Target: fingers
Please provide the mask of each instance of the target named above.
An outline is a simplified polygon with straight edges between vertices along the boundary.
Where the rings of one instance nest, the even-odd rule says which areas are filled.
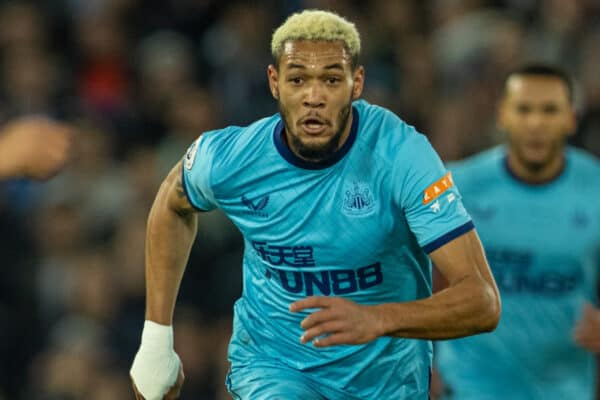
[[[179,399],[180,394],[183,383],[184,383],[185,377],[182,366],[179,370],[179,374],[176,382],[167,393],[164,398],[164,400],[175,400]]]
[[[175,400],[179,399],[180,393],[181,388],[174,390],[174,388],[165,395],[163,400]]]
[[[134,393],[136,400],[145,400],[141,394],[139,393],[135,384],[132,379],[132,385]]]
[[[325,308],[330,307],[335,298],[323,296],[312,296],[295,302],[290,305],[289,310],[292,312],[298,312],[306,309],[317,308]]]
[[[339,329],[341,329],[341,323],[336,320],[336,314],[334,309],[330,308],[331,304],[331,298],[323,297],[310,297],[308,298],[297,302],[291,305],[290,309],[294,308],[300,310],[312,308],[320,308],[320,310],[312,313],[305,318],[303,320],[300,325],[306,331],[300,338],[301,343],[306,343],[312,341],[313,339],[322,335],[335,332]]]
[[[337,345],[348,344],[354,342],[351,334],[347,332],[340,332],[336,333],[330,335],[323,338],[316,339],[313,343],[314,346],[320,348],[332,346]]]
[[[583,316],[590,315],[592,312],[594,308],[593,307],[589,302],[585,302],[584,306],[583,307]]]
[[[583,316],[573,331],[573,336],[576,343],[583,348],[595,353],[600,352],[600,336],[598,333],[600,330],[600,326],[597,314],[597,310],[589,303],[584,306]]]
[[[600,353],[600,340],[597,339],[599,338],[591,338],[587,337],[585,338],[576,338],[576,342],[580,347],[589,351],[593,353]]]
[[[302,320],[301,327],[305,330],[311,329],[311,328],[324,322],[329,321],[335,319],[335,315],[334,310],[330,309],[320,309],[322,310],[312,313]]]
[[[592,333],[594,331],[600,326],[600,315],[597,310],[593,305],[589,303],[585,303],[581,319],[577,323],[575,329],[575,333],[583,334],[586,332]]]
[[[349,340],[349,335],[342,333],[350,331],[352,327],[348,326],[348,320],[343,316],[347,312],[346,301],[342,299],[334,297],[318,296],[312,296],[298,301],[290,305],[290,311],[295,312],[311,309],[318,309],[318,311],[313,312],[305,318],[301,323],[301,328],[305,330],[304,334],[300,338],[300,342],[304,344],[312,342],[315,347],[322,347],[349,342],[340,342],[340,340]]]
[[[73,139],[72,134],[72,129],[66,125],[52,122],[48,122],[46,126],[46,130],[42,133],[44,138],[43,143],[47,150],[47,155],[55,165],[63,164],[68,160]]]
[[[324,335],[336,333],[342,331],[344,328],[344,323],[341,321],[328,321],[319,324],[310,329],[306,330],[304,334],[300,338],[301,343],[307,343],[313,341],[315,338],[314,345],[322,339],[315,339]]]
[[[377,337],[374,333],[371,322],[373,318],[369,318],[368,312],[350,300],[338,297],[313,296],[298,301],[290,305],[290,311],[295,312],[309,309],[314,310],[301,322],[300,326],[305,331],[300,338],[301,343],[311,342],[316,347],[324,347],[343,344],[356,344],[365,343]]]
[[[168,392],[164,396],[163,400],[175,400],[179,399],[180,394],[185,378],[184,372],[182,367],[180,367],[178,377],[175,383]],[[136,400],[145,400],[143,396],[139,392],[132,378],[132,385]]]
[[[577,341],[600,341],[599,334],[594,330],[590,327],[579,327],[574,330],[574,336]]]
[[[21,135],[22,157],[22,162],[27,164],[24,167],[27,176],[31,178],[44,180],[56,175],[69,160],[72,146],[72,129],[66,124],[50,120],[35,118],[24,119],[18,123],[19,134]]]

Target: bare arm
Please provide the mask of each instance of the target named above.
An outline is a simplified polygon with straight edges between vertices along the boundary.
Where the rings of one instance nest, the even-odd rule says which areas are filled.
[[[197,214],[187,199],[182,182],[182,166],[179,162],[171,171],[161,185],[150,212],[147,226],[146,249],[146,315],[141,344],[130,371],[134,393],[137,399],[177,399],[185,378],[181,362],[174,350],[174,344],[172,322],[176,298],[197,228]]]
[[[472,230],[438,249],[431,254],[432,259],[449,283],[449,287],[425,299],[401,303],[388,303],[370,306],[357,304],[347,299],[336,297],[312,296],[294,303],[289,307],[292,312],[313,308],[320,308],[303,320],[301,324],[306,333],[299,339],[304,343],[314,340],[314,345],[320,347],[343,344],[359,344],[368,342],[382,336],[429,339],[442,339],[455,338],[493,330],[499,321],[501,307],[499,293],[485,257],[484,252],[476,232]],[[326,334],[326,338],[318,338]]]
[[[499,321],[501,306],[499,293],[485,257],[484,252],[476,231],[472,230],[431,253],[431,258],[448,283],[448,287],[425,299],[412,302],[385,304],[376,307],[381,314],[383,323],[382,330],[385,335],[429,339],[450,339],[493,330]]]
[[[146,319],[165,325],[172,325],[175,303],[184,271],[197,230],[197,213],[188,200],[183,188],[181,163],[177,163],[162,184],[155,199],[148,218],[146,241]]]

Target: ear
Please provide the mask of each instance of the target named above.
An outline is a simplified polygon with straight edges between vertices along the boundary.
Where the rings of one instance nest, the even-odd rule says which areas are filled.
[[[278,72],[275,66],[271,64],[268,67],[267,72],[269,84],[269,86],[272,96],[277,100],[279,100],[278,76]]]
[[[363,92],[365,76],[365,71],[363,66],[358,66],[353,74],[353,88],[352,99],[355,100],[359,98]]]
[[[567,125],[566,136],[572,136],[576,133],[577,127],[577,114],[575,110],[572,110],[570,114],[571,114],[568,120]]]
[[[506,117],[506,106],[507,108],[506,100],[507,99],[503,98],[498,102],[498,104],[496,112],[496,128],[500,131],[505,131],[506,129],[506,122],[507,124]]]

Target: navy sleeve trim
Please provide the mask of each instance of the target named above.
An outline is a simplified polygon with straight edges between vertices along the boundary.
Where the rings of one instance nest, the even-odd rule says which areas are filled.
[[[470,221],[462,225],[445,234],[422,248],[428,254],[436,250],[449,242],[462,235],[470,231],[475,228],[475,227],[472,221]]]
[[[188,189],[186,183],[186,178],[183,164],[183,162],[181,166],[182,172],[182,179],[181,177],[182,185],[183,189],[188,201],[192,207],[196,210],[200,212],[208,212],[209,210],[202,209],[196,206],[193,202],[189,194]]]

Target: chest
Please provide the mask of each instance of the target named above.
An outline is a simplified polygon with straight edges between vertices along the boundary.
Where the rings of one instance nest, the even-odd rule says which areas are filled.
[[[298,263],[315,263],[319,265],[333,265],[342,257],[353,258],[357,265],[369,263],[391,243],[391,234],[396,228],[398,221],[394,216],[398,214],[392,200],[389,175],[385,170],[374,168],[354,168],[350,165],[339,165],[324,171],[301,171],[291,168],[283,168],[267,171],[261,176],[247,176],[240,181],[236,190],[220,199],[222,208],[238,227],[248,242],[262,249],[267,249],[277,257],[275,264],[280,261],[292,266]]]
[[[506,193],[499,191],[474,200],[465,195],[465,204],[472,217],[480,235],[489,261],[499,286],[504,293],[521,292],[533,292],[553,295],[570,292],[578,287],[593,283],[597,274],[597,267],[595,263],[595,255],[600,247],[600,206],[591,203],[585,195],[580,197],[569,191],[561,193],[531,193],[521,196],[516,193]]]
[[[596,246],[600,245],[600,205],[591,204],[586,197],[579,198],[569,193],[562,195],[544,196],[543,194],[526,196],[510,195],[498,192],[490,194],[476,200],[470,199],[465,195],[465,204],[473,219],[483,240],[494,243],[521,244],[536,251],[557,255],[564,254],[571,254],[576,255],[590,251]]]

